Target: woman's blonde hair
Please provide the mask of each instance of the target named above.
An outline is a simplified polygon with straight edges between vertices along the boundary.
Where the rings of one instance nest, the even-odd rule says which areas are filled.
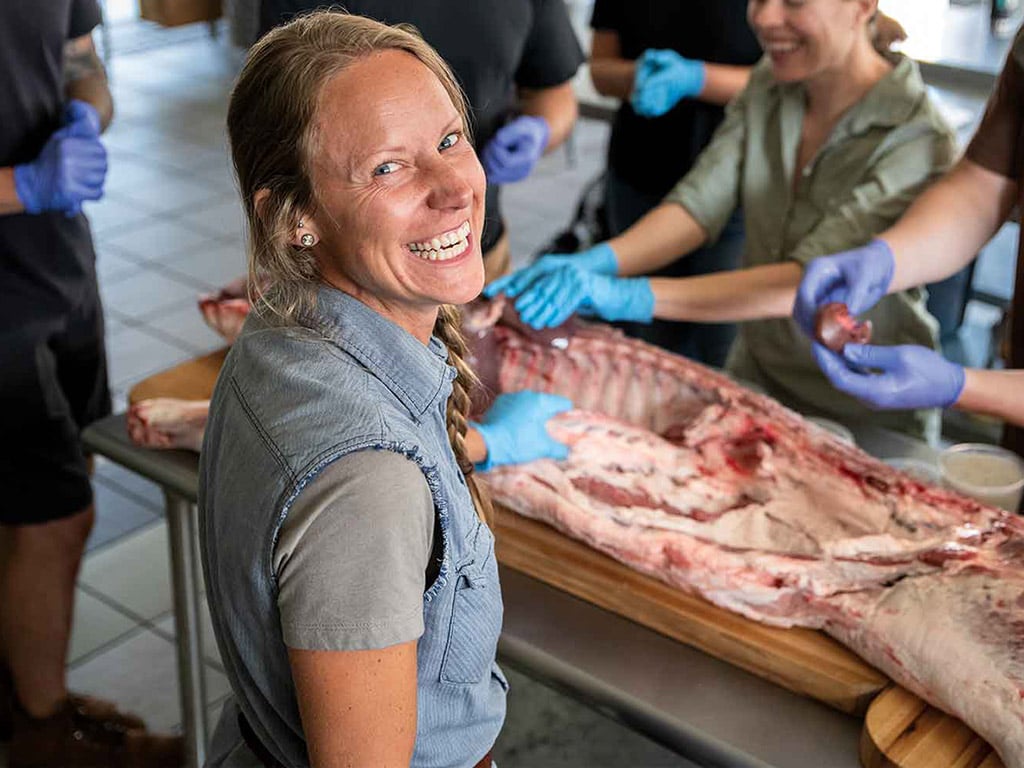
[[[370,19],[337,11],[319,11],[299,17],[267,33],[251,50],[230,98],[227,125],[232,158],[248,224],[248,288],[254,311],[270,322],[294,324],[314,306],[321,277],[311,250],[290,245],[301,216],[317,209],[317,193],[312,181],[312,161],[320,140],[315,125],[325,84],[357,60],[384,50],[401,50],[414,56],[438,78],[462,119],[464,128],[469,131],[469,113],[465,96],[444,60],[408,25],[389,26]],[[464,360],[466,349],[461,333],[461,317],[458,307],[441,305],[433,333],[448,346],[450,361],[458,372],[447,408],[447,429],[453,451],[465,475],[479,515],[486,521],[492,516],[489,498],[472,476],[473,465],[468,459],[464,441],[471,392],[478,380]]]

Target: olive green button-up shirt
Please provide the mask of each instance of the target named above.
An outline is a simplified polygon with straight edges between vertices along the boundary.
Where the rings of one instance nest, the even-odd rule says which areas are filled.
[[[864,245],[898,219],[917,195],[952,164],[956,154],[955,136],[929,100],[916,63],[902,56],[892,70],[841,118],[814,159],[803,169],[796,167],[806,100],[803,85],[776,83],[767,59],[756,67],[746,89],[728,106],[725,120],[693,168],[664,199],[684,206],[708,233],[711,242],[717,239],[734,208],[743,206],[746,232],[745,267],[795,260],[803,264],[816,257]],[[870,422],[929,438],[938,437],[939,412],[874,412],[831,386],[814,361],[808,340],[790,318],[744,323],[726,365],[736,376],[753,381],[786,404],[802,412],[852,422]],[[925,311],[925,291],[915,289],[884,298],[866,315],[874,324],[873,343],[937,345],[937,322]]]

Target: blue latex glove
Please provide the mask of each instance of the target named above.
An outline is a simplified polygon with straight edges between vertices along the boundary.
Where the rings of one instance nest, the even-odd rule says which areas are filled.
[[[560,326],[575,312],[586,315],[594,315],[609,321],[625,320],[648,322],[652,321],[655,301],[648,278],[620,278],[589,272],[572,265],[567,265],[538,278],[527,287],[514,304],[523,322],[536,329]]]
[[[81,210],[82,201],[101,199],[107,170],[107,152],[98,138],[99,118],[94,109],[83,102],[72,101],[64,112],[68,122],[51,136],[36,159],[14,167],[15,190],[27,213],[38,214],[47,211],[63,211],[69,216],[77,215]]]
[[[485,471],[497,466],[526,462],[546,458],[563,460],[569,456],[569,447],[551,437],[546,428],[549,418],[573,408],[572,402],[565,397],[526,390],[518,392],[499,395],[479,423],[470,423],[481,435],[487,447],[488,453],[485,461],[476,465],[476,470]]]
[[[965,385],[965,373],[962,367],[947,360],[931,349],[917,345],[881,346],[846,344],[842,357],[818,344],[813,344],[813,354],[825,374],[837,389],[853,396],[870,406],[882,409],[906,409],[946,407],[957,401]],[[864,372],[864,369],[877,370],[882,373]]]
[[[666,114],[682,99],[699,95],[705,86],[706,68],[704,62],[685,58],[673,50],[648,49],[637,61],[631,104],[635,112],[646,117],[656,117]]]
[[[892,280],[894,269],[894,256],[888,244],[879,239],[874,239],[865,246],[836,254],[815,259],[808,264],[798,289],[793,312],[794,319],[809,337],[813,338],[815,331],[815,317],[819,308],[829,302],[842,302],[846,304],[852,316],[858,316],[872,307],[885,295]]]
[[[564,266],[574,265],[585,271],[608,275],[615,275],[618,269],[617,258],[609,243],[601,243],[591,248],[574,254],[547,254],[540,257],[531,265],[496,280],[485,287],[482,294],[491,299],[498,293],[504,293],[510,297],[516,297],[531,283],[539,277],[555,271]]]
[[[547,147],[550,131],[547,121],[541,117],[523,115],[513,120],[501,128],[481,151],[481,160],[489,182],[499,184],[519,181],[527,177]]]

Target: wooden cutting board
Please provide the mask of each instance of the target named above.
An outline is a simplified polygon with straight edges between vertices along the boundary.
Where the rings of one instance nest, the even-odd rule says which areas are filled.
[[[916,696],[897,686],[892,686],[879,695],[868,708],[860,744],[860,758],[864,768],[1004,768],[1004,764],[994,750],[961,721],[930,706]]]
[[[887,678],[844,647],[822,633],[804,629],[784,629],[768,627],[711,605],[706,601],[637,572],[603,554],[548,527],[499,506],[495,529],[497,556],[501,563],[592,603],[772,681],[792,691],[812,697],[845,712],[859,715],[865,712],[869,703],[889,682]]]
[[[130,405],[145,399],[160,397],[175,398],[189,400],[205,400],[211,398],[218,373],[229,350],[225,348],[201,357],[196,358],[142,380],[129,391],[128,400]]]

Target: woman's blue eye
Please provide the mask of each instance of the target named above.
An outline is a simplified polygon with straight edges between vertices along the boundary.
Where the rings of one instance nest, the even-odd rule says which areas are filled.
[[[373,174],[375,176],[381,176],[393,173],[397,168],[397,163],[389,162],[381,165],[374,169]]]
[[[439,147],[440,150],[444,150],[449,149],[459,142],[461,136],[456,132],[452,132],[444,137]]]

